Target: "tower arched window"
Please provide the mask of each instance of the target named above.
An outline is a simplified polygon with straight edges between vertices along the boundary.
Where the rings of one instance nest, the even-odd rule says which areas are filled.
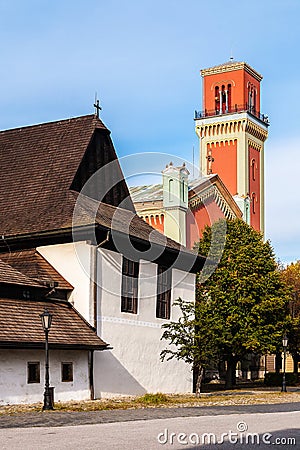
[[[216,114],[218,114],[220,110],[220,103],[219,90],[219,86],[216,86],[215,89],[215,110]]]
[[[256,212],[256,194],[254,193],[253,192],[251,197],[252,203],[252,213],[255,214]]]
[[[255,168],[256,164],[255,159],[252,159],[251,162],[251,177],[254,182],[256,178],[256,166]]]
[[[251,94],[250,95],[251,88],[250,83],[248,83],[247,88],[248,93],[247,100],[246,108],[249,110],[250,110]]]
[[[231,91],[232,87],[231,84],[228,84],[227,89],[227,98],[228,112],[231,112]]]
[[[225,85],[222,85],[221,98],[221,102],[220,109],[221,113],[227,112],[226,111],[226,98]]]

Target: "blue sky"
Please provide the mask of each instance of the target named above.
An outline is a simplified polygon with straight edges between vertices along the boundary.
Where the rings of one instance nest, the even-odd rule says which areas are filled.
[[[263,75],[261,110],[270,117],[269,138],[266,145],[266,237],[270,239],[275,249],[277,257],[284,261],[300,259],[298,181],[300,147],[299,143],[300,111],[299,76],[300,72],[299,45],[300,0],[207,1],[201,0],[154,0],[150,1],[92,0],[79,1],[73,0],[0,0],[0,53],[1,57],[0,112],[0,129],[4,129],[92,113],[95,91],[97,91],[103,108],[101,117],[112,133],[112,137],[119,157],[139,152],[160,152],[173,154],[191,161],[193,145],[198,152],[198,142],[194,130],[193,111],[201,108],[201,84],[200,69],[225,62],[232,54],[235,60],[247,62]]]

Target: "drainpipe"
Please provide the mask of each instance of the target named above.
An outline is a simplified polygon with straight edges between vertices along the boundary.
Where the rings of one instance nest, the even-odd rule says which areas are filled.
[[[90,393],[90,398],[91,400],[95,400],[94,383],[94,350],[90,350],[89,355],[89,375]]]
[[[91,303],[93,313],[90,322],[92,322],[97,334],[97,330],[97,281],[97,250],[109,241],[110,235],[110,231],[108,231],[105,239],[96,246],[92,246],[91,261],[91,273],[93,273],[93,283],[91,295],[92,296]],[[94,352],[92,349],[89,353],[89,374],[90,394],[91,400],[95,400],[94,377]]]
[[[105,239],[97,245],[93,246],[92,259],[93,281],[92,297],[93,313],[93,325],[97,333],[97,273],[98,269],[97,262],[97,250],[109,241],[110,235],[110,231],[107,231],[107,235]]]

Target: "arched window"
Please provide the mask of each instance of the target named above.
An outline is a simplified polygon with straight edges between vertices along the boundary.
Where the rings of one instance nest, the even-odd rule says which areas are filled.
[[[184,181],[181,181],[181,198],[184,203],[185,200],[185,185]]]
[[[222,85],[221,104],[222,103],[220,106],[220,108],[221,113],[227,112],[226,111],[226,100],[225,85]]]
[[[231,91],[232,87],[231,84],[228,84],[227,89],[227,98],[228,108],[228,112],[231,112]]]
[[[218,114],[220,109],[220,103],[219,92],[219,88],[217,85],[215,88],[215,110],[216,114]]]
[[[255,214],[256,212],[256,194],[254,193],[252,193],[252,213]]]
[[[251,87],[249,82],[247,86],[248,94],[246,107],[248,111],[250,109],[251,95],[250,93]]]
[[[256,178],[255,167],[256,166],[255,159],[252,159],[251,162],[251,176],[253,181],[255,181]]]
[[[173,179],[169,179],[169,201],[172,202],[173,200],[173,183],[174,183]]]

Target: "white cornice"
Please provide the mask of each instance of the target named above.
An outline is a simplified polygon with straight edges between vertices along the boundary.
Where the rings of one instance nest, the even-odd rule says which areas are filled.
[[[229,62],[220,65],[205,69],[202,69],[201,72],[202,77],[209,75],[239,70],[243,69],[251,75],[257,80],[260,82],[263,78],[261,74],[260,74],[249,65],[245,62]]]

